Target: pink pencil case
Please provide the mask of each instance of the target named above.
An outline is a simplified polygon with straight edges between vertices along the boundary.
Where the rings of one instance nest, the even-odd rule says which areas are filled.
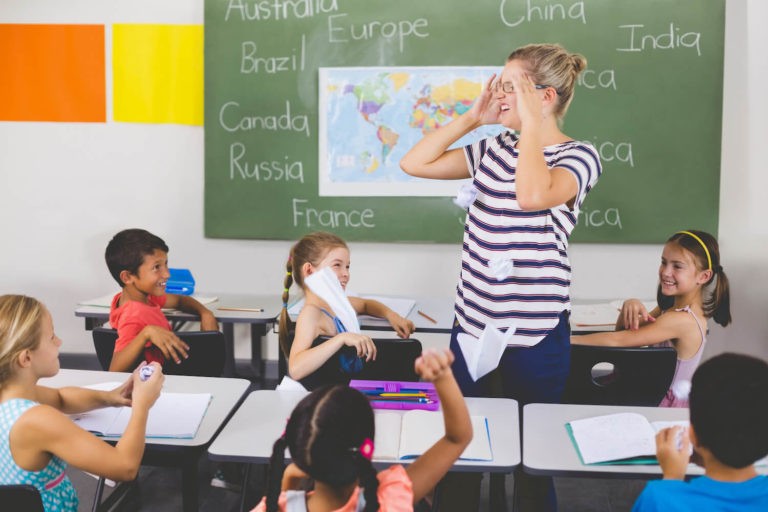
[[[404,410],[417,409],[434,411],[439,409],[439,399],[433,384],[428,382],[383,381],[363,380],[351,380],[349,386],[361,392],[369,399],[371,406],[375,409],[391,409]]]

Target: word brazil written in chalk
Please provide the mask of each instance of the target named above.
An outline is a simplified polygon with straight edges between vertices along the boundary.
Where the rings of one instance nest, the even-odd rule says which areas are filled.
[[[303,71],[305,69],[306,53],[306,36],[302,33],[298,48],[293,48],[290,55],[264,57],[259,55],[259,49],[257,43],[252,41],[245,41],[241,43],[241,61],[240,72],[243,74],[254,74],[262,72],[269,74],[273,74],[283,72]]]

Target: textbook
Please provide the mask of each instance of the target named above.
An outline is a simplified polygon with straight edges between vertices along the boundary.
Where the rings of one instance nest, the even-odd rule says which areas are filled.
[[[375,410],[375,457],[381,459],[405,460],[417,458],[427,450],[444,435],[443,414],[438,411],[412,410],[404,413]],[[459,458],[463,460],[492,461],[493,457],[490,440],[487,417],[472,415],[471,419],[473,430],[473,439]]]
[[[194,438],[201,423],[210,402],[212,394],[206,393],[167,393],[163,392],[149,411],[146,430],[146,438],[172,438],[189,439]],[[70,416],[72,420],[80,427],[99,436],[110,437],[120,437],[124,432],[131,415],[131,407],[108,407]],[[113,382],[88,387],[93,389],[110,390],[118,387],[121,383]]]
[[[688,421],[664,421],[650,422],[641,414],[628,412],[607,415],[571,421],[565,426],[583,464],[657,464],[655,437],[657,432],[665,428],[676,426],[688,427]]]

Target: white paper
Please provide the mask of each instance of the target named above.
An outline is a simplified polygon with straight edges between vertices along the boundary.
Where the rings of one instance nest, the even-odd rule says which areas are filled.
[[[457,339],[468,368],[471,377],[476,381],[496,368],[505,349],[512,341],[516,329],[513,325],[504,333],[490,325],[486,326],[479,339],[465,333],[458,334]]]
[[[305,283],[311,290],[328,304],[332,311],[341,321],[348,332],[360,333],[361,331],[356,312],[350,303],[337,277],[330,268],[326,267],[305,278]]]
[[[415,459],[432,447],[445,433],[443,416],[441,411],[412,410],[405,413],[375,410],[375,447],[374,454],[377,459]],[[476,460],[491,461],[493,458],[486,417],[475,415],[470,417],[473,429],[473,439],[462,453],[459,458],[463,460]]]
[[[644,456],[653,457],[656,452],[655,437],[656,431],[643,415],[635,413],[619,413],[577,420],[569,422],[573,436],[584,463],[588,464],[613,461]]]
[[[208,393],[162,393],[149,412],[146,431],[146,438],[194,438],[210,402],[212,395]],[[82,428],[98,435],[117,437],[123,434],[131,416],[131,407],[107,407],[71,416],[72,420]],[[112,390],[121,383],[103,383],[88,387],[93,389]]]

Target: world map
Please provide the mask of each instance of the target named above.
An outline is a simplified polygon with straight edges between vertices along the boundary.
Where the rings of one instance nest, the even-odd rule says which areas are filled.
[[[455,195],[456,182],[447,187],[439,181],[414,178],[400,170],[399,162],[403,155],[427,133],[449,122],[470,109],[488,78],[500,69],[492,67],[376,67],[372,68],[320,68],[320,108],[319,129],[320,151],[320,195]],[[483,126],[459,140],[453,147],[460,147],[481,138],[498,134],[502,126]],[[421,183],[418,187],[404,186],[411,182]]]

